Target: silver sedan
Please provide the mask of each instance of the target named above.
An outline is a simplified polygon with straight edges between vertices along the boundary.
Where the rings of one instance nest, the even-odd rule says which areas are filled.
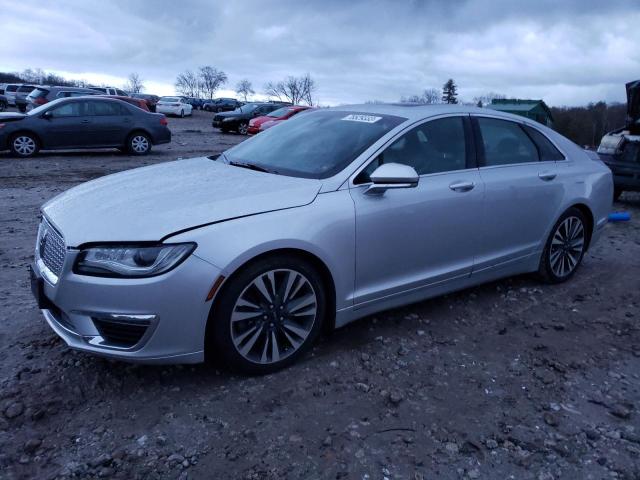
[[[234,147],[218,157],[192,159],[136,169],[94,180],[66,191],[43,206],[32,272],[32,288],[48,325],[74,349],[125,360],[155,363],[195,363],[215,355],[233,369],[254,373],[270,372],[289,364],[308,350],[323,328],[338,328],[362,316],[512,275],[535,271],[546,283],[564,282],[576,272],[587,249],[597,240],[606,223],[614,192],[610,170],[570,141],[534,121],[489,110],[458,106],[359,105],[320,110],[296,117]]]

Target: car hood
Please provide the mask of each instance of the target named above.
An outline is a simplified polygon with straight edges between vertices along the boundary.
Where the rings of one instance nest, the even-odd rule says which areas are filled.
[[[0,122],[12,121],[16,121],[21,120],[27,117],[27,115],[22,113],[14,112],[4,112],[0,113]]]
[[[640,121],[640,80],[635,81],[626,84],[627,100],[627,104],[628,124],[631,124]]]
[[[63,235],[67,246],[74,247],[91,242],[158,241],[176,232],[235,218],[305,205],[313,202],[321,187],[321,181],[289,177],[255,171],[202,157],[135,169],[103,177],[77,186],[54,198],[42,207],[43,213]]]

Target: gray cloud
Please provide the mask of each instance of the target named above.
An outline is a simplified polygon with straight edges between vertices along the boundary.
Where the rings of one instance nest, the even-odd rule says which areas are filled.
[[[124,78],[131,71],[139,72],[148,83],[172,85],[176,75],[185,69],[208,63],[228,72],[231,87],[240,78],[249,78],[258,90],[269,80],[277,80],[289,74],[311,73],[319,85],[318,96],[323,103],[359,102],[371,99],[391,101],[430,87],[438,88],[451,76],[457,81],[464,99],[489,91],[527,98],[544,98],[551,104],[579,104],[595,100],[624,101],[624,83],[640,76],[640,4],[636,1],[610,0],[606,2],[586,0],[515,2],[508,0],[425,1],[252,1],[216,3],[203,0],[176,2],[167,0],[92,2],[60,0],[54,9],[41,7],[41,2],[11,2],[4,5],[0,28],[4,38],[0,69],[19,70],[32,67],[82,74],[100,74]]]

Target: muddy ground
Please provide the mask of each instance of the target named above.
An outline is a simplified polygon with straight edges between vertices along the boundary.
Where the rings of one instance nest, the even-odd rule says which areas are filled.
[[[136,159],[113,151],[43,154],[32,160],[18,160],[0,153],[0,478],[245,479],[640,479],[640,195],[626,195],[614,207],[631,212],[632,222],[609,225],[600,243],[590,251],[576,277],[564,285],[546,286],[529,276],[508,279],[361,320],[322,339],[302,362],[278,374],[253,378],[233,376],[212,366],[178,367],[133,366],[73,352],[47,327],[31,296],[26,268],[32,257],[39,204],[73,185],[105,174],[147,164],[216,153],[241,140],[239,136],[213,133],[208,122],[212,114],[197,112],[193,119],[170,119],[174,142],[155,148],[153,155]]]

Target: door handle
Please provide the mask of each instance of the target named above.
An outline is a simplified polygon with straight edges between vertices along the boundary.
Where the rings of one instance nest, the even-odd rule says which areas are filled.
[[[459,192],[466,192],[472,190],[475,186],[476,185],[472,182],[465,181],[462,181],[458,182],[454,182],[449,185],[449,188],[454,191]]]
[[[82,119],[81,124],[86,124],[90,123],[90,120],[83,120]]]
[[[554,179],[557,175],[556,173],[548,172],[540,172],[538,175],[539,178],[544,181],[550,181]]]

